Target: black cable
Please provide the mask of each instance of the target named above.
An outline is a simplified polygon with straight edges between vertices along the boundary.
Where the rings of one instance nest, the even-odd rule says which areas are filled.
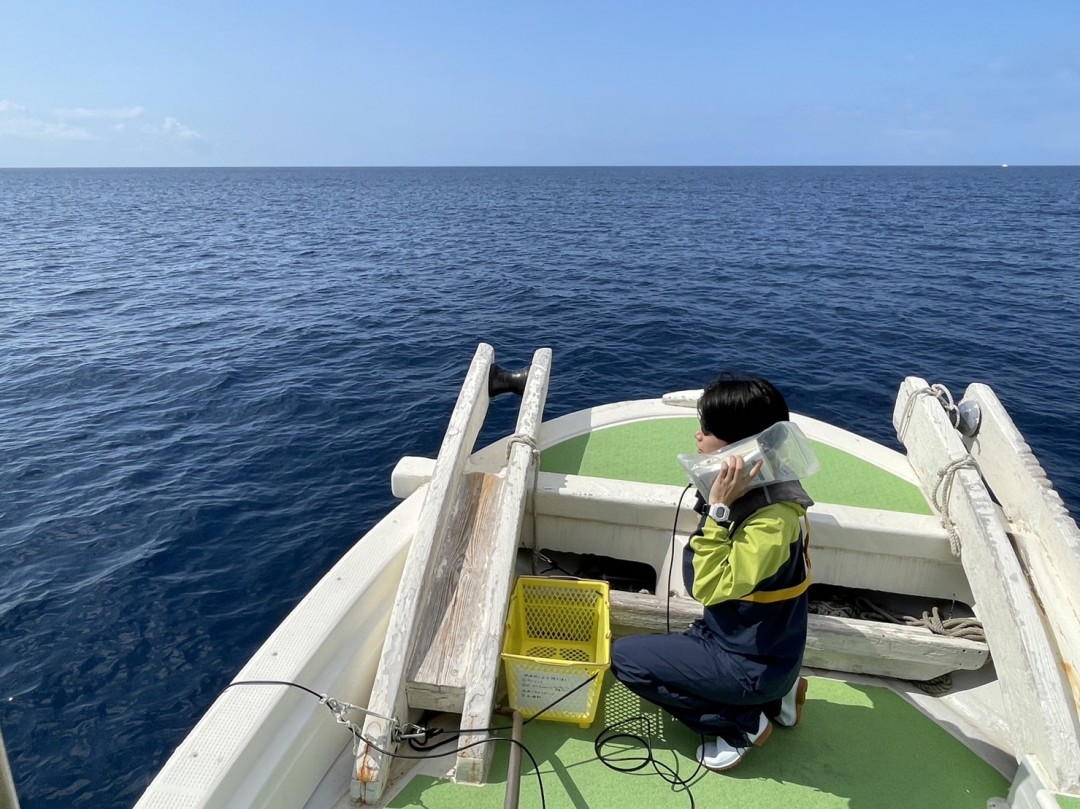
[[[434,750],[455,740],[466,733],[496,732],[506,730],[511,730],[511,726],[496,726],[485,728],[460,728],[456,731],[456,735],[429,746],[416,744],[414,739],[409,739],[409,746],[416,751]],[[596,679],[600,672],[597,672],[573,688],[562,695],[529,718],[523,721],[523,726],[538,718],[553,707]],[[441,732],[437,729],[433,733],[425,730],[425,738],[431,738]]]
[[[603,728],[594,741],[594,751],[598,759],[609,768],[622,772],[634,772],[652,763],[655,772],[676,790],[686,790],[693,809],[695,804],[689,785],[701,768],[701,763],[688,780],[682,779],[674,768],[655,759],[651,743],[651,723],[648,716],[637,716]],[[496,726],[485,728],[459,728],[456,734],[428,747],[417,744],[415,739],[409,738],[409,747],[423,755],[411,755],[383,750],[361,734],[354,725],[348,724],[348,728],[353,736],[381,754],[395,758],[418,760],[452,755],[482,744],[497,741],[507,741],[519,746],[529,758],[537,777],[542,809],[546,809],[546,798],[539,766],[534,756],[522,742],[511,737],[492,736],[440,753],[431,752],[452,742],[458,741],[463,733],[489,733],[511,730],[510,726]],[[618,767],[603,752],[603,746],[621,738],[637,741],[648,750],[648,756],[630,761],[641,761],[632,767]],[[278,685],[298,688],[327,704],[333,714],[332,700],[308,687],[295,682],[279,680],[249,680],[230,683],[224,689],[240,685]],[[523,726],[538,718],[555,706],[592,682],[600,675],[598,671],[523,722]],[[613,729],[636,719],[644,719],[649,739],[630,733],[610,733]],[[425,741],[442,732],[438,729],[431,730],[424,728]]]
[[[692,483],[687,485],[681,494],[676,508],[671,537],[671,561],[669,565],[666,595],[666,621],[667,633],[671,634],[670,613],[671,587],[672,571],[676,563],[675,555],[677,526],[681,511],[682,503],[686,493],[693,487]]]
[[[656,759],[652,744],[651,718],[646,715],[638,715],[605,727],[594,741],[594,752],[598,760],[606,766],[619,772],[629,773],[639,771],[651,763],[655,773],[671,786],[673,791],[686,791],[692,809],[696,806],[691,789],[691,784],[704,767],[700,761],[689,778],[683,779],[675,768]],[[645,748],[647,755],[629,757],[625,755],[615,758],[603,752],[603,747],[619,739],[624,739],[638,743]],[[632,721],[644,721],[646,736],[628,732],[613,732],[618,728]],[[632,766],[618,766],[621,762]]]
[[[437,743],[432,745],[425,745],[428,741],[437,736],[446,733],[442,728],[432,728],[422,725],[421,726],[424,732],[424,736],[422,741],[412,737],[408,738],[408,743],[410,748],[416,751],[421,752],[425,750],[434,750],[458,738],[456,735],[448,737]]]
[[[316,697],[321,701],[325,701],[325,695],[319,693],[303,685],[294,682],[277,680],[249,680],[247,681],[235,681],[226,685],[223,691],[234,686],[241,685],[281,685],[294,687],[302,690]]]
[[[508,737],[500,737],[496,736],[480,740],[452,750],[432,755],[423,755],[413,756],[405,754],[390,752],[382,749],[356,731],[352,730],[354,737],[383,755],[410,760],[421,760],[431,758],[436,758],[451,755],[489,742],[500,741],[510,742],[519,746],[529,758],[533,766],[538,782],[542,809],[546,809],[546,799],[538,763],[526,746],[518,740]]]
[[[538,718],[544,713],[585,686],[589,684],[599,676],[599,672],[596,672],[584,681],[565,693],[536,713],[531,717],[523,722],[523,725],[528,723]]]
[[[411,759],[418,759],[439,757],[463,751],[477,745],[493,741],[509,741],[519,746],[529,757],[537,777],[542,809],[546,808],[546,800],[542,780],[537,762],[526,746],[517,739],[496,736],[474,742],[447,752],[430,755],[411,756],[383,751],[365,738],[354,733],[356,736],[377,751],[392,757]],[[409,739],[409,747],[419,752],[430,752],[457,740],[465,733],[491,732],[511,730],[510,725],[485,728],[460,728],[455,735],[429,746],[417,744],[415,739]],[[549,704],[529,718],[523,721],[522,726],[529,723],[597,678],[600,672],[597,672]],[[437,730],[433,733],[425,729],[425,740],[434,736]]]
[[[415,739],[409,739],[410,748],[429,754],[414,756],[391,752],[381,749],[357,731],[354,726],[348,725],[353,736],[381,754],[396,758],[415,760],[440,757],[457,753],[485,743],[496,741],[508,741],[521,747],[532,763],[538,782],[542,807],[546,807],[546,800],[541,775],[535,758],[524,744],[517,739],[494,736],[471,743],[453,750],[434,754],[430,752],[451,742],[458,740],[463,733],[496,732],[511,729],[510,725],[484,728],[460,728],[457,734],[442,741],[435,745],[425,747],[415,744]],[[237,685],[281,685],[295,687],[315,696],[322,702],[327,702],[326,696],[295,682],[275,680],[252,680],[231,682],[225,689]],[[527,724],[596,679],[600,672],[597,672],[546,706],[523,723]],[[430,738],[440,731],[431,732],[424,728],[425,738]]]

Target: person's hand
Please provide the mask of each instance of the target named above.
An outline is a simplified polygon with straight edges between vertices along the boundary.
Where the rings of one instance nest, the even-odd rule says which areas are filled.
[[[758,475],[764,462],[759,459],[747,474],[742,456],[737,455],[723,464],[711,487],[708,502],[710,504],[722,504],[730,506],[749,490],[751,481]]]

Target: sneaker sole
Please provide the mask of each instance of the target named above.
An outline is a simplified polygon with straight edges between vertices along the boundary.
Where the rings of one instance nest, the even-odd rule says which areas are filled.
[[[796,695],[796,706],[795,710],[796,714],[795,721],[793,727],[799,726],[802,720],[803,709],[808,689],[808,679],[800,677],[798,683]]]
[[[769,721],[765,729],[761,734],[751,745],[758,747],[762,746],[768,740],[771,735],[773,727],[773,723]],[[732,764],[722,767],[709,767],[703,764],[704,767],[714,772],[724,772],[732,769],[740,764],[745,757],[745,753],[741,757]]]

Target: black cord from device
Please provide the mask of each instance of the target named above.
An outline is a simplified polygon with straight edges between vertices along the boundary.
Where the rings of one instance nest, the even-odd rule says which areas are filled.
[[[653,752],[651,722],[649,716],[639,715],[607,726],[594,739],[594,754],[606,766],[619,772],[636,772],[651,763],[655,772],[677,791],[686,790],[692,809],[696,806],[690,787],[702,767],[700,762],[689,779],[682,779],[676,769],[656,759]],[[409,747],[422,755],[411,755],[384,750],[362,735],[351,723],[349,729],[354,738],[365,743],[374,750],[389,757],[413,760],[436,758],[457,753],[488,742],[503,741],[518,745],[529,758],[537,778],[542,809],[546,809],[546,798],[541,774],[535,757],[523,743],[513,738],[494,736],[440,753],[432,752],[457,740],[465,733],[495,733],[512,729],[507,725],[478,728],[459,728],[455,734],[432,745],[419,744],[413,737],[409,739]],[[624,739],[638,743],[648,752],[646,756],[615,758],[603,751],[604,746],[612,744],[615,739]],[[306,686],[294,682],[281,680],[249,680],[230,683],[225,688],[241,685],[278,685],[298,688],[327,704],[333,714],[334,709],[327,697]],[[535,720],[555,706],[595,680],[599,673],[594,674],[525,720],[523,725]],[[674,565],[674,552],[678,518],[685,494],[692,487],[688,485],[679,498],[672,534],[672,560],[668,574],[668,630],[670,634],[670,589],[671,569]],[[645,722],[646,736],[613,730],[637,719]],[[423,728],[425,741],[441,734],[442,730]],[[616,762],[634,762],[634,766],[617,766]]]
[[[416,744],[414,739],[409,740],[411,748],[418,751],[429,750],[434,750],[455,740],[463,733],[495,732],[507,730],[511,730],[511,726],[507,725],[484,728],[461,728],[457,730],[455,735],[429,746]],[[597,672],[570,690],[566,692],[527,719],[522,722],[523,726],[528,724],[596,679],[600,672]],[[440,732],[436,730],[425,737],[432,738]]]
[[[520,746],[532,763],[538,782],[542,809],[546,809],[546,799],[541,775],[536,759],[524,744],[516,739],[494,736],[484,739],[441,753],[432,754],[431,751],[457,740],[464,733],[495,732],[510,730],[511,726],[497,726],[485,728],[460,728],[456,734],[434,745],[422,746],[415,743],[415,739],[409,739],[409,748],[428,754],[414,756],[383,750],[358,732],[353,725],[348,725],[349,729],[355,739],[363,742],[381,754],[396,758],[416,760],[439,757],[454,754],[487,743],[497,741],[507,741]],[[325,696],[306,686],[291,681],[275,680],[248,680],[234,682],[227,685],[225,689],[239,685],[278,685],[295,687],[327,703],[333,714],[333,709]],[[524,726],[596,679],[599,671],[568,691],[523,722]],[[431,731],[425,729],[425,740],[433,737],[439,733],[438,729]]]
[[[679,758],[675,757],[676,767],[674,768],[656,759],[652,743],[653,736],[650,716],[638,715],[615,723],[604,728],[594,741],[594,754],[606,766],[619,772],[629,773],[638,771],[651,764],[655,773],[670,785],[675,792],[685,791],[690,801],[691,809],[696,805],[690,786],[704,767],[700,761],[691,776],[685,779],[680,776],[677,767]],[[604,753],[603,746],[613,744],[618,739],[639,744],[646,750],[646,755],[628,756],[624,754],[616,756]],[[645,728],[644,735],[624,731],[616,732],[616,729],[635,721],[643,721]]]
[[[245,680],[243,681],[235,681],[230,683],[224,687],[223,691],[235,686],[242,685],[278,685],[294,687],[304,691],[316,697],[321,701],[324,701],[325,696],[303,685],[294,682],[279,680]]]
[[[675,556],[677,527],[682,505],[685,495],[693,486],[693,483],[687,485],[681,494],[676,507],[671,536],[671,559],[668,569],[668,573],[666,593],[666,625],[667,633],[671,634],[670,611],[672,570],[676,565],[676,560]]]
[[[452,755],[482,744],[499,741],[509,742],[520,747],[529,758],[538,781],[541,804],[541,809],[546,809],[546,799],[542,779],[537,761],[533,755],[523,743],[513,738],[494,736],[440,753],[414,756],[383,750],[369,740],[353,730],[353,736],[378,752],[389,757],[413,760],[419,760]],[[459,737],[455,737],[446,741],[454,741]],[[447,743],[445,741],[436,746]]]

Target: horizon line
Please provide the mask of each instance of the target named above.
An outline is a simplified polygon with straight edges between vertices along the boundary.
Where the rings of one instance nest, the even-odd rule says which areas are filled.
[[[35,170],[152,170],[175,169],[179,170],[234,169],[541,169],[584,169],[723,168],[961,168],[1077,168],[1080,164],[1054,163],[864,163],[842,164],[838,163],[712,164],[675,163],[667,164],[538,164],[401,164],[389,165],[371,164],[367,165],[323,164],[245,164],[188,166],[178,165],[158,165],[154,166],[126,165],[0,166],[2,171]]]

